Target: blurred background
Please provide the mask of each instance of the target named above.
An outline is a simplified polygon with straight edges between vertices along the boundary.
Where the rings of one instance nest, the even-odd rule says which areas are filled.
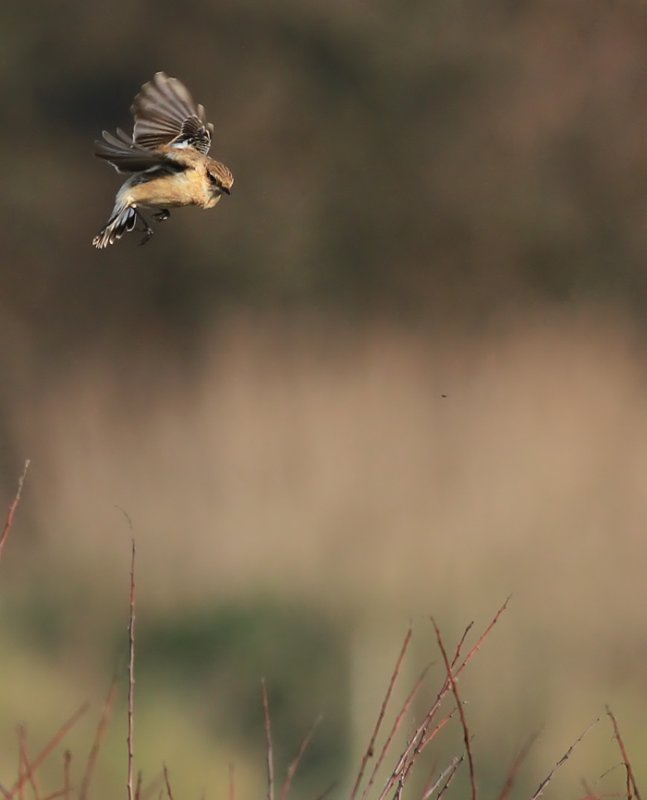
[[[258,684],[268,678],[280,775],[316,716],[324,718],[293,791],[310,800],[337,780],[333,796],[344,796],[366,744],[406,628],[414,623],[414,649],[402,675],[404,692],[424,662],[438,657],[429,615],[434,614],[452,648],[470,619],[481,630],[510,592],[514,599],[462,684],[483,792],[494,793],[528,733],[543,731],[519,776],[520,794],[531,792],[606,702],[616,711],[639,780],[645,785],[647,618],[647,270],[647,6],[638,0],[501,0],[208,2],[17,3],[9,0],[0,32],[0,87],[4,108],[0,243],[0,502],[9,505],[26,457],[32,458],[19,516],[1,566],[0,639],[4,688],[0,695],[0,782],[11,785],[17,762],[14,725],[25,723],[33,752],[84,699],[94,706],[69,741],[77,762],[83,761],[112,671],[125,662],[130,535],[138,545],[137,761],[147,783],[166,761],[178,797],[222,797],[234,761],[240,798],[264,793],[264,742]],[[182,79],[215,124],[214,155],[232,168],[237,184],[215,211],[179,210],[142,249],[132,235],[102,253],[90,241],[108,217],[120,178],[91,152],[101,129],[130,128],[129,106],[139,87],[159,69]],[[553,795],[573,797],[620,759],[607,725],[596,727],[552,784]],[[113,798],[125,781],[125,684],[123,680],[94,795]],[[426,768],[463,749],[459,725],[448,732]],[[60,787],[61,762],[50,765],[51,792]],[[601,786],[624,780],[618,769]],[[429,691],[443,676],[437,662]]]

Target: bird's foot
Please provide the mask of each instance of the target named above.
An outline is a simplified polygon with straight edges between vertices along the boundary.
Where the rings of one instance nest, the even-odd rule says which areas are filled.
[[[144,245],[150,240],[153,235],[154,232],[152,228],[148,227],[144,230],[144,235],[140,242],[139,241],[139,246],[143,246]]]
[[[152,236],[154,232],[141,212],[136,208],[134,208],[136,214],[142,225],[142,228],[144,235],[142,239],[139,243],[140,247],[149,241]]]
[[[158,222],[162,222],[170,218],[171,215],[169,209],[162,209],[153,215]]]

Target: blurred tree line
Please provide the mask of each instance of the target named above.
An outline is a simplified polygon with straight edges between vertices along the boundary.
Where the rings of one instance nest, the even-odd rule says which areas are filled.
[[[270,5],[253,0],[175,4],[165,0],[107,3],[66,1],[55,6],[9,3],[0,32],[2,67],[0,74],[5,120],[0,133],[3,154],[1,311],[5,340],[21,330],[38,350],[132,336],[142,325],[173,337],[206,324],[222,307],[317,308],[436,321],[476,319],[547,298],[561,302],[612,301],[642,313],[647,291],[643,262],[646,240],[644,110],[647,106],[647,7],[639,1],[573,0],[439,0],[420,2],[286,0]],[[235,192],[212,213],[179,211],[145,249],[131,236],[106,253],[96,253],[88,243],[109,214],[120,177],[92,157],[92,142],[103,128],[130,127],[129,105],[138,87],[160,68],[183,79],[217,126],[214,151],[236,174]]]
[[[647,161],[644,132],[647,101],[647,6],[637,0],[450,0],[386,2],[287,0],[269,5],[255,0],[197,0],[179,6],[167,0],[117,0],[113,3],[64,1],[56,5],[8,2],[0,31],[0,81],[5,119],[0,131],[3,158],[0,293],[1,410],[21,390],[17,381],[24,372],[42,375],[43,385],[64,373],[67,362],[108,352],[175,353],[180,364],[194,352],[195,335],[211,326],[220,313],[242,308],[282,313],[307,310],[355,319],[378,316],[443,329],[447,323],[474,325],[548,301],[568,305],[608,303],[640,319],[647,299],[644,259],[647,243]],[[213,153],[231,167],[237,180],[232,194],[215,211],[180,210],[143,249],[131,235],[106,252],[95,252],[89,241],[109,215],[120,177],[92,155],[92,143],[103,128],[130,127],[129,106],[140,85],[161,69],[184,80],[217,127]]]

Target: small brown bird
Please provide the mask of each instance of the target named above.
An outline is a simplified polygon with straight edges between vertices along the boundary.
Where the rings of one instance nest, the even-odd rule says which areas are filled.
[[[213,125],[206,121],[204,107],[195,104],[187,89],[180,81],[158,71],[150,82],[145,83],[131,106],[134,122],[132,138],[119,129],[113,134],[103,130],[103,141],[95,141],[95,155],[108,161],[118,172],[132,173],[117,192],[115,205],[110,219],[91,242],[100,250],[121,238],[125,232],[134,230],[138,219],[143,225],[144,237],[140,244],[145,244],[154,233],[139,208],[156,209],[155,218],[162,222],[170,217],[170,208],[191,205],[207,208],[215,206],[224,193],[229,194],[234,181],[232,174],[226,166],[208,156]]]

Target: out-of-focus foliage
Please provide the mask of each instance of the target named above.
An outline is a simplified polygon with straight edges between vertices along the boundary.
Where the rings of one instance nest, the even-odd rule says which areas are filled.
[[[1,196],[3,269],[0,287],[1,316],[25,323],[48,355],[58,343],[137,333],[142,320],[160,332],[192,329],[224,305],[320,304],[436,320],[480,317],[533,298],[620,300],[642,311],[645,302],[644,253],[647,247],[645,116],[647,105],[647,10],[643,2],[588,0],[384,2],[194,2],[182,5],[154,0],[63,2],[39,15],[29,3],[3,12],[0,83],[6,120],[0,131],[4,170]],[[91,156],[92,140],[104,128],[130,125],[128,107],[140,84],[160,68],[183,79],[217,125],[214,152],[232,167],[237,180],[233,196],[212,213],[178,212],[147,248],[138,249],[133,236],[106,253],[93,252],[88,241],[108,215],[119,178]]]
[[[548,730],[527,767],[534,785],[606,699],[620,709],[637,752],[644,751],[644,651],[645,410],[644,351],[634,335],[647,301],[647,162],[644,115],[647,104],[647,5],[641,0],[329,0],[174,2],[167,0],[62,1],[56,4],[5,3],[0,30],[1,153],[0,230],[0,500],[10,499],[25,456],[33,460],[16,535],[3,566],[2,651],[9,690],[0,696],[3,720],[26,718],[38,736],[55,726],[79,697],[101,697],[114,656],[105,618],[125,636],[128,527],[120,508],[133,518],[139,561],[141,681],[138,685],[138,758],[150,775],[164,759],[211,788],[235,759],[258,797],[264,767],[249,749],[263,743],[259,711],[244,749],[228,721],[238,707],[245,718],[262,672],[266,673],[287,732],[283,761],[319,709],[331,719],[308,771],[357,762],[383,695],[394,647],[410,614],[439,613],[460,632],[515,590],[514,609],[491,655],[484,654],[468,693],[480,764],[495,787],[523,738],[545,719]],[[184,80],[216,125],[214,153],[235,172],[235,191],[213,211],[180,210],[140,249],[135,235],[100,254],[89,243],[109,214],[120,177],[92,156],[92,141],[104,128],[130,127],[129,105],[139,86],[159,68]],[[280,597],[295,613],[251,613],[250,597]],[[608,733],[587,752],[589,776],[608,766]],[[124,760],[122,716],[114,727],[113,772]],[[14,768],[13,731],[5,729],[0,750]],[[249,621],[280,640],[276,653]],[[177,796],[197,796],[200,787],[179,785]],[[122,773],[104,783],[112,796]]]

